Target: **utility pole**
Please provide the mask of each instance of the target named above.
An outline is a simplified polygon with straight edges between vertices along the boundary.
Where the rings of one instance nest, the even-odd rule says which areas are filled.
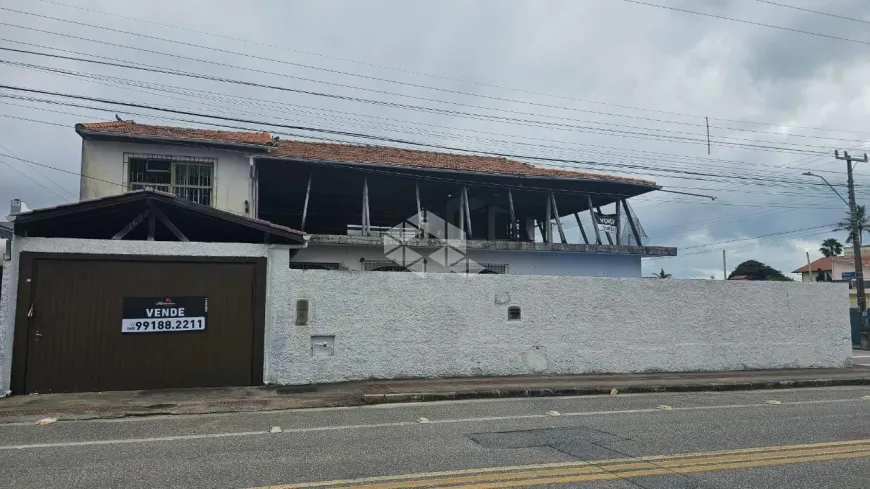
[[[726,250],[724,249],[722,250],[723,270],[723,280],[727,280],[727,276],[726,255]]]
[[[851,234],[855,267],[855,274],[857,285],[857,302],[860,315],[862,319],[861,343],[864,348],[870,347],[870,330],[868,330],[864,281],[863,270],[863,261],[861,255],[861,238],[856,217],[856,206],[853,175],[853,167],[852,162],[868,162],[868,158],[866,152],[861,159],[854,158],[846,151],[844,150],[842,158],[837,150],[835,150],[835,159],[846,161],[847,167],[847,182],[849,202],[851,230]]]
[[[808,278],[807,282],[814,282],[812,273],[811,264],[809,253],[809,249],[807,249],[806,252],[807,264]]]

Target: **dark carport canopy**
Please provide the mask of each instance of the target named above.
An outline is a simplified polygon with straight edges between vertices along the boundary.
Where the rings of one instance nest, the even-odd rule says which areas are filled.
[[[143,190],[35,210],[11,215],[15,236],[93,239],[108,239],[213,242],[299,244],[305,242],[305,233],[272,223],[194,203],[171,194],[150,190]]]

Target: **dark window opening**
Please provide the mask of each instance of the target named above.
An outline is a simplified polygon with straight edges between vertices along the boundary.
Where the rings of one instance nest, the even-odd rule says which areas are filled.
[[[203,205],[213,205],[214,183],[214,158],[205,158],[159,155],[135,154],[125,154],[125,162],[128,168],[127,173],[127,187],[129,191],[142,190],[148,188],[176,195],[181,198]]]
[[[290,269],[308,270],[340,270],[340,263],[315,262],[292,262],[288,265]]]
[[[521,308],[518,306],[510,306],[508,309],[508,320],[510,321],[517,320],[521,320]]]

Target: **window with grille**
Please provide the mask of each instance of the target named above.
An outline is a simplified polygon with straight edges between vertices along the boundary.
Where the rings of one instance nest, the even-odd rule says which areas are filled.
[[[125,163],[128,169],[128,179],[127,186],[128,190],[142,190],[148,188],[174,194],[181,198],[205,205],[213,205],[214,183],[214,171],[215,159],[211,158],[137,154],[125,154]]]

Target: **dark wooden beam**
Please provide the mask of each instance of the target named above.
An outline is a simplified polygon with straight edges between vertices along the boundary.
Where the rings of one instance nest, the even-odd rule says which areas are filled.
[[[309,174],[307,183],[305,196],[302,215],[301,221],[300,230],[304,231],[308,210],[309,201],[311,188],[312,178],[311,172]]]
[[[584,243],[588,245],[589,243],[584,227],[579,217],[579,213],[574,213],[574,216],[583,239]]]
[[[616,235],[615,237],[616,245],[621,245],[621,212],[618,200],[615,204],[616,210],[616,217],[615,221],[616,225]]]
[[[122,239],[133,230],[146,219],[149,215],[149,209],[146,209],[139,214],[129,223],[111,238],[114,240],[120,240]]]
[[[602,244],[599,227],[598,228],[598,223],[592,203],[591,196],[587,194],[588,206],[591,219],[596,238],[596,244]]]
[[[156,214],[157,219],[181,242],[189,242],[189,240],[162,212],[158,207],[154,206],[152,209],[153,213]]]
[[[549,194],[552,202],[553,209],[558,231],[560,236],[560,241],[566,245],[567,241],[560,218],[558,209],[554,194],[551,191]]]

